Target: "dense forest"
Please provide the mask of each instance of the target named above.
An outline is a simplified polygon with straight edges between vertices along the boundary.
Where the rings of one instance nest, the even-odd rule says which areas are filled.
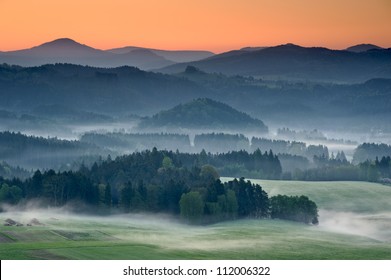
[[[18,180],[6,180],[0,177],[0,199],[1,203],[15,204],[33,200],[39,201],[42,206],[60,207],[69,204],[81,203],[102,213],[109,213],[113,211],[130,212],[160,212],[179,215],[186,221],[194,223],[208,223],[239,218],[275,218],[286,219],[300,222],[318,224],[318,216],[316,204],[306,197],[283,197],[269,198],[266,192],[261,187],[243,179],[230,181],[223,184],[219,179],[219,174],[213,166],[206,164],[201,166],[193,165],[189,168],[182,164],[181,160],[190,160],[192,155],[185,155],[154,149],[150,151],[146,151],[116,158],[115,161],[109,158],[99,164],[95,164],[90,168],[85,167],[75,172],[36,171],[32,177],[24,181]],[[257,164],[257,159],[263,154],[254,154],[253,159],[253,164]],[[269,154],[265,156],[278,161]],[[82,207],[78,206],[76,211],[81,211]]]
[[[79,138],[81,142],[89,143],[100,147],[109,149],[113,151],[120,151],[125,152],[140,151],[154,148],[155,147],[160,150],[179,150],[185,152],[191,150],[189,135],[184,134],[166,133],[122,133],[118,132],[114,133],[98,133],[91,132],[85,133]]]
[[[231,151],[250,150],[250,146],[249,139],[242,134],[236,134],[214,133],[204,133],[195,135],[194,140],[194,147],[196,151],[204,150],[215,153],[222,153]]]
[[[82,165],[78,170],[58,172],[53,170],[35,171],[33,176],[23,180],[0,177],[0,202],[8,204],[24,204],[32,199],[42,206],[60,207],[67,205],[77,205],[76,210],[93,209],[99,213],[105,214],[118,211],[123,212],[162,212],[181,216],[184,220],[194,223],[207,223],[230,219],[250,217],[257,218],[275,218],[288,219],[308,223],[317,223],[316,205],[306,197],[291,197],[279,196],[269,198],[262,188],[243,179],[222,183],[219,179],[220,175],[238,177],[235,173],[240,174],[246,173],[258,178],[308,180],[357,180],[389,182],[391,175],[391,157],[386,157],[354,165],[346,160],[342,152],[327,159],[327,156],[313,157],[318,167],[305,170],[297,170],[293,173],[283,173],[279,159],[272,151],[262,153],[259,149],[252,153],[241,151],[217,154],[203,152],[195,154],[166,151],[159,151],[155,148],[118,157],[113,160],[110,156],[105,160],[99,160],[89,167]],[[2,163],[3,172],[10,172],[12,168]],[[22,168],[15,171],[23,174]]]
[[[189,134],[169,133],[100,133],[90,132],[82,135],[79,141],[90,143],[100,147],[114,150],[139,151],[155,147],[159,149],[173,150],[177,149],[182,152],[200,152],[204,150],[211,153],[226,153],[230,151],[238,151],[245,150],[250,152],[259,149],[262,151],[267,151],[271,150],[276,154],[285,154],[305,157],[312,161],[314,156],[324,156],[329,157],[329,152],[327,147],[323,145],[308,145],[303,142],[280,140],[276,140],[264,138],[252,137],[251,140],[242,134],[218,133],[202,133],[194,135],[194,139],[192,142]]]
[[[390,145],[365,143],[358,146],[354,153],[352,162],[348,161],[343,151],[331,155],[325,145],[307,145],[301,142],[260,138],[253,137],[250,144],[248,138],[240,134],[229,134],[217,133],[195,134],[193,146],[189,135],[183,134],[151,133],[140,134],[136,133],[88,133],[81,137],[81,141],[71,141],[23,135],[19,133],[4,132],[0,134],[0,176],[7,178],[25,178],[31,176],[33,169],[49,169],[67,171],[71,170],[76,171],[82,166],[91,167],[96,161],[100,162],[109,155],[116,156],[156,148],[177,153],[169,152],[178,163],[189,168],[194,165],[199,167],[206,164],[213,165],[221,176],[254,178],[261,179],[314,180],[346,180],[381,181],[391,177],[389,157],[390,151]]]
[[[317,167],[304,170],[296,170],[295,172],[283,174],[283,178],[288,179],[318,181],[355,181],[388,182],[391,177],[391,160],[390,156],[384,156],[373,161],[368,160],[357,165],[355,165],[343,159],[343,155],[338,158],[313,157]]]
[[[18,178],[21,179],[26,179],[32,176],[31,172],[27,171],[27,170],[20,167],[14,167],[3,161],[4,162],[0,162],[0,177],[2,177],[8,179]]]
[[[103,150],[94,145],[78,141],[72,141],[62,140],[55,138],[48,138],[24,135],[20,133],[6,132],[0,132],[0,159],[14,166],[22,166],[27,169],[48,168],[60,169],[64,165],[69,164],[84,156],[106,154]]]
[[[372,161],[377,160],[383,157],[391,156],[391,145],[371,143],[363,143],[356,148],[353,158],[353,163],[357,164],[365,161],[370,160]]]

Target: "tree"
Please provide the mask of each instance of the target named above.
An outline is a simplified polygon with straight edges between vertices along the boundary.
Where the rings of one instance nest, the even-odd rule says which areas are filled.
[[[42,174],[39,169],[34,174],[30,182],[29,186],[27,190],[27,196],[28,198],[39,197],[41,194],[42,196]]]
[[[112,203],[112,199],[111,188],[110,184],[106,184],[104,194],[104,204],[109,208],[111,208]]]
[[[305,196],[294,196],[278,195],[271,198],[271,218],[274,219],[276,218],[289,220],[306,223],[318,224],[318,212],[316,204],[307,197]]]
[[[198,192],[193,191],[182,195],[179,203],[180,205],[180,213],[181,217],[190,222],[195,223],[199,222],[203,214],[204,207],[204,203],[201,196]]]
[[[15,186],[13,186],[9,187],[8,184],[4,183],[1,185],[0,192],[0,202],[12,204],[16,204],[17,203],[22,199],[23,195],[22,196],[22,191],[19,187]]]
[[[131,182],[128,182],[123,188],[121,191],[120,202],[125,212],[129,212],[130,210],[132,195],[132,186]]]
[[[226,212],[227,214],[227,218],[231,219],[235,219],[237,217],[238,209],[238,204],[235,192],[232,190],[227,190],[226,199],[227,207]]]
[[[169,169],[174,167],[172,160],[168,156],[164,156],[162,163],[162,167],[165,169]]]
[[[200,176],[208,180],[216,180],[220,178],[220,177],[215,167],[211,166],[213,165],[205,164],[207,165],[203,165],[201,168]]]

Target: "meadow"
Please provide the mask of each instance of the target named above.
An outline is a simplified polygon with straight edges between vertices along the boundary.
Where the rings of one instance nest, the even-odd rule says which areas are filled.
[[[117,215],[101,217],[71,214],[58,209],[0,213],[0,259],[156,259],[391,259],[391,187],[378,184],[361,182],[307,182],[251,180],[255,183],[259,183],[271,196],[278,194],[299,195],[304,194],[317,203],[319,209],[320,221],[319,227],[292,222],[276,220],[238,220],[203,226],[186,225],[174,218],[163,215],[141,214]],[[22,226],[3,226],[7,217],[25,224],[35,217],[44,225]]]

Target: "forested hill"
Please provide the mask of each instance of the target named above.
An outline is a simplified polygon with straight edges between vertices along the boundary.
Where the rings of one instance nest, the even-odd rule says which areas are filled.
[[[159,127],[174,128],[201,129],[210,129],[215,130],[224,129],[236,131],[242,131],[249,130],[253,132],[264,133],[268,131],[267,126],[260,120],[253,118],[247,114],[239,111],[223,103],[206,98],[200,98],[187,103],[178,105],[169,110],[163,111],[141,121],[139,125],[140,128],[161,128]]]

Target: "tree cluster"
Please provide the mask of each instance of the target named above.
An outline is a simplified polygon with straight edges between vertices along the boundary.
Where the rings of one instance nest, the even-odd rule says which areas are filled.
[[[314,156],[322,156],[329,157],[329,152],[327,147],[323,145],[306,145],[306,143],[302,142],[295,141],[277,140],[262,138],[253,137],[251,140],[251,146],[253,150],[257,149],[266,150],[272,150],[276,154],[287,154],[306,157],[311,160],[312,160]]]
[[[33,169],[40,168],[58,168],[63,165],[75,161],[81,156],[85,155],[98,154],[102,153],[103,151],[94,145],[77,141],[62,140],[55,138],[48,138],[24,135],[24,134],[5,131],[6,132],[0,132],[0,158],[10,164],[16,166],[22,166],[25,168]]]
[[[385,143],[380,144],[372,143],[363,143],[356,148],[353,157],[353,162],[354,164],[358,164],[364,162],[368,160],[373,161],[377,158],[391,156],[391,145],[383,144]]]
[[[379,161],[378,157],[374,160],[367,160],[357,165],[355,165],[342,158],[339,159],[335,158],[327,159],[323,157],[317,158],[313,160],[317,163],[317,167],[306,170],[297,170],[289,175],[292,175],[287,179],[302,180],[325,181],[365,181],[376,182],[391,178],[391,163],[390,156],[383,156]]]
[[[274,218],[289,219],[307,223],[313,220],[296,219],[296,215],[270,215],[277,212],[273,207],[280,206],[279,202],[273,204],[265,191],[261,187],[243,179],[223,183],[218,179],[219,175],[216,169],[211,165],[205,164],[201,166],[194,164],[189,168],[181,164],[181,154],[154,150],[116,158],[114,161],[110,157],[98,164],[94,164],[91,168],[83,167],[78,171],[57,172],[50,170],[44,172],[36,171],[33,177],[24,181],[16,180],[6,180],[0,177],[0,202],[4,203],[13,204],[34,199],[39,201],[45,206],[59,207],[71,203],[79,202],[107,212],[115,211],[130,212],[162,212],[180,216],[188,222],[197,223],[208,223],[239,218]],[[300,213],[307,209],[300,199],[291,209]],[[311,208],[311,212],[305,212],[306,216],[317,217],[317,212]],[[259,157],[265,156],[260,152],[252,156]],[[233,154],[224,156],[232,158]],[[296,198],[288,197],[288,201]],[[267,156],[274,158],[273,154]],[[197,162],[195,157],[192,162]]]

